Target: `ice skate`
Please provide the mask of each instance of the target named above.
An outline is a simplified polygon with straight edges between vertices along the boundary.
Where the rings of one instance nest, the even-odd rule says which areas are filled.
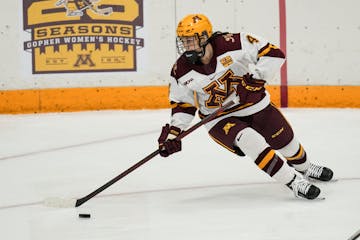
[[[295,196],[298,197],[307,199],[311,200],[316,198],[318,197],[320,193],[320,189],[314,185],[310,183],[304,178],[302,176],[296,175],[295,175],[292,181],[286,185],[292,190],[293,190]]]
[[[308,169],[304,172],[302,172],[305,178],[313,179],[323,181],[330,181],[333,177],[333,171],[330,169],[326,167],[321,166],[310,163],[310,165]]]

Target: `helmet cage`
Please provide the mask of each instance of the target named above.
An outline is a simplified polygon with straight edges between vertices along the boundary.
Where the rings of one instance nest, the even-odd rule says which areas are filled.
[[[179,37],[179,35],[176,39],[176,43],[178,52],[180,55],[184,55],[189,62],[193,64],[199,64],[200,62],[201,57],[203,57],[205,53],[205,48],[208,43],[208,39],[207,36],[203,36],[199,38],[198,34],[193,35],[195,36],[185,37]]]
[[[180,55],[187,51],[199,49],[200,48],[199,43],[199,38],[197,34],[193,36],[181,36],[183,37],[177,36],[176,41],[177,50]]]
[[[192,63],[199,63],[201,57],[203,57],[205,53],[205,47],[208,43],[208,41],[212,34],[212,26],[210,22],[206,16],[202,14],[191,14],[182,19],[179,23],[177,29],[177,34],[176,43],[177,51],[179,55],[183,55]]]

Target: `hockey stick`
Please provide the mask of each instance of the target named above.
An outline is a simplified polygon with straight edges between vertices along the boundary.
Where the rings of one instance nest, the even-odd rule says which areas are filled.
[[[348,240],[354,240],[359,238],[360,236],[360,230],[359,230],[353,234]]]
[[[66,208],[73,207],[78,207],[109,187],[127,175],[159,154],[159,149],[153,152],[126,170],[103,185],[87,195],[81,198],[77,199],[48,198],[44,200],[44,205],[52,207]],[[220,114],[227,108],[237,103],[239,98],[232,94],[236,97],[230,97],[224,102],[222,106],[214,112],[203,119],[188,129],[188,130],[184,131],[177,136],[176,139],[179,140],[183,138],[201,126],[207,123],[215,118]]]
[[[105,16],[109,15],[113,13],[113,9],[112,7],[102,8],[101,9],[96,7],[91,7],[92,10],[96,13],[100,15],[104,15]]]

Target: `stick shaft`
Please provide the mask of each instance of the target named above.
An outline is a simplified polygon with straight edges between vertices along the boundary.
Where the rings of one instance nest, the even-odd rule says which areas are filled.
[[[120,174],[89,194],[81,198],[76,200],[75,208],[76,207],[78,207],[109,187],[127,175],[159,154],[159,150],[157,148],[157,150],[153,152]],[[207,123],[215,118],[220,114],[228,107],[234,104],[235,103],[234,101],[230,101],[217,110],[200,121],[188,129],[189,130],[184,131],[178,135],[176,139],[180,140],[201,126]]]
[[[95,196],[109,187],[127,175],[142,165],[147,162],[154,157],[159,153],[159,152],[158,148],[157,150],[153,152],[140,161],[135,164],[114,178],[109,181],[105,184],[100,187],[84,197],[76,200],[76,204],[75,207],[77,207],[81,205]]]
[[[179,140],[183,138],[201,126],[209,122],[215,118],[220,114],[228,107],[234,104],[234,101],[230,101],[224,105],[216,111],[204,118],[200,121],[188,129],[188,130],[181,132],[177,138]]]

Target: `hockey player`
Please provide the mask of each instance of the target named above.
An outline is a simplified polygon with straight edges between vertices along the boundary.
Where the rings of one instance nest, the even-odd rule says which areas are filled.
[[[171,115],[171,122],[163,127],[158,141],[161,156],[166,157],[181,150],[181,141],[173,140],[177,135],[188,127],[198,108],[201,119],[218,109],[228,96],[235,91],[240,99],[240,103],[227,109],[219,116],[205,125],[211,138],[217,143],[236,154],[250,157],[260,169],[276,180],[286,185],[294,192],[295,196],[313,200],[320,195],[320,189],[308,181],[309,178],[322,181],[328,181],[332,179],[334,173],[330,169],[310,162],[303,147],[294,135],[292,128],[281,113],[279,109],[271,103],[269,94],[264,87],[266,81],[271,80],[278,71],[285,60],[285,56],[279,48],[260,37],[242,32],[233,34],[217,32],[213,33],[211,24],[208,18],[202,14],[191,14],[182,19],[177,26],[177,50],[180,55],[172,69],[171,75],[169,96],[172,108]]]

